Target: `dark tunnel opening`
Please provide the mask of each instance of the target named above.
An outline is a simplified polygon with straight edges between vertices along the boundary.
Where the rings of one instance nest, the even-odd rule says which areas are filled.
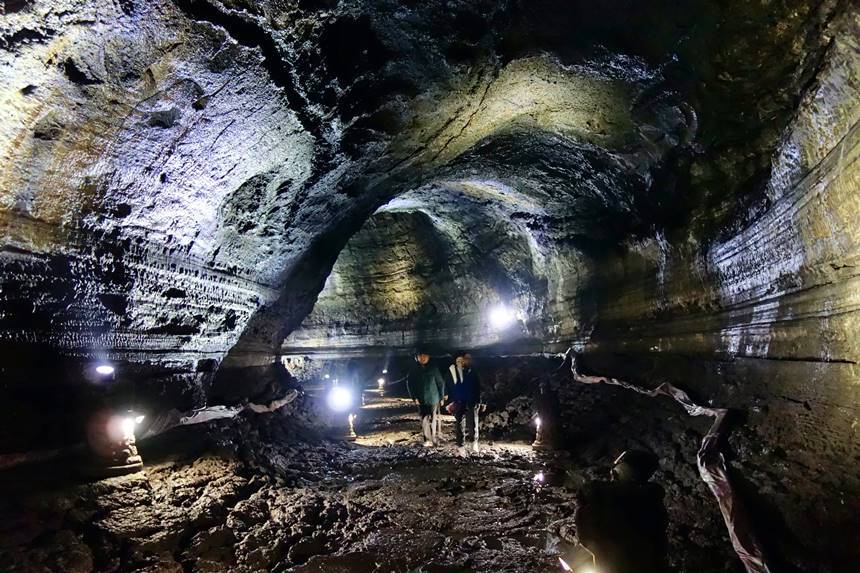
[[[576,573],[854,571],[858,557],[858,335],[860,230],[858,9],[852,2],[713,3],[432,0],[426,2],[187,0],[57,2],[33,0],[0,9],[0,149],[0,490],[0,569],[18,572],[65,571],[205,572],[572,571]]]

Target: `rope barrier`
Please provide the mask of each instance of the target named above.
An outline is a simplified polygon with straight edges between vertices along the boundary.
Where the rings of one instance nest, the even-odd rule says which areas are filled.
[[[721,450],[720,441],[728,431],[725,423],[729,410],[724,408],[703,407],[695,403],[686,392],[669,383],[665,382],[651,390],[614,378],[584,375],[578,372],[573,348],[569,348],[564,355],[564,360],[559,370],[569,359],[571,363],[570,370],[575,381],[586,384],[605,384],[617,386],[654,398],[663,395],[671,398],[681,405],[690,416],[708,416],[715,419],[703,440],[697,454],[697,465],[700,476],[716,498],[727,528],[734,549],[748,573],[771,573],[771,569],[766,561],[762,547],[754,531],[746,511],[737,497],[729,477],[725,458]]]

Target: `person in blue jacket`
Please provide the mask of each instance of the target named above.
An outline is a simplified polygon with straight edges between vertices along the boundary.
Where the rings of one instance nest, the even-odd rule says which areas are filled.
[[[478,437],[479,415],[481,398],[480,381],[477,372],[473,369],[471,353],[459,352],[455,357],[455,362],[449,368],[449,394],[451,401],[449,409],[455,418],[455,434],[459,455],[465,455],[464,438],[468,441],[475,453],[479,452]],[[465,436],[463,428],[465,422]]]

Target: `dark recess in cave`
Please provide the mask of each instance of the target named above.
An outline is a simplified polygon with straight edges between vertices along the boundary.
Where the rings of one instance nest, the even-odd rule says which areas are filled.
[[[272,572],[515,571],[757,573],[854,571],[860,556],[860,383],[860,227],[860,13],[854,2],[475,0],[224,0],[6,1],[0,26],[0,149],[0,565],[2,571]],[[439,434],[425,436],[413,395],[441,404]],[[437,397],[435,367],[446,384]],[[477,441],[468,423],[478,413]]]

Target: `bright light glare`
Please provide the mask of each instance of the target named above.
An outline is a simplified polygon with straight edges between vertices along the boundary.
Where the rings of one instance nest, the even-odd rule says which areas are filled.
[[[539,472],[534,476],[533,480],[542,484],[545,480],[545,476],[543,472]]]
[[[99,364],[95,369],[96,372],[101,375],[106,376],[113,374],[115,370],[113,366],[106,364]]]
[[[596,569],[592,567],[586,567],[579,570],[578,573],[597,573]]]
[[[324,377],[325,379],[329,379],[330,377],[330,375],[329,374],[325,374]]]
[[[379,378],[377,381],[377,382],[380,387],[384,386],[385,382],[385,379],[383,378]]]
[[[559,557],[559,561],[563,571],[572,571],[572,569],[563,558]]]
[[[329,392],[327,396],[327,404],[329,408],[337,412],[342,412],[347,410],[353,405],[353,397],[351,393],[347,388],[339,386],[334,386]]]
[[[516,317],[513,311],[504,305],[498,305],[491,310],[489,316],[490,323],[494,328],[499,330],[507,328],[513,323]]]
[[[138,424],[142,423],[145,418],[145,416],[144,415],[140,415],[135,418],[135,423]]]
[[[387,374],[388,372],[387,368],[386,368],[382,370],[382,374]]]
[[[130,417],[126,417],[121,420],[121,429],[124,436],[134,436],[134,429],[136,424],[135,419]]]
[[[537,428],[540,428],[542,423],[542,421],[540,417],[539,416],[535,418],[535,424]]]

